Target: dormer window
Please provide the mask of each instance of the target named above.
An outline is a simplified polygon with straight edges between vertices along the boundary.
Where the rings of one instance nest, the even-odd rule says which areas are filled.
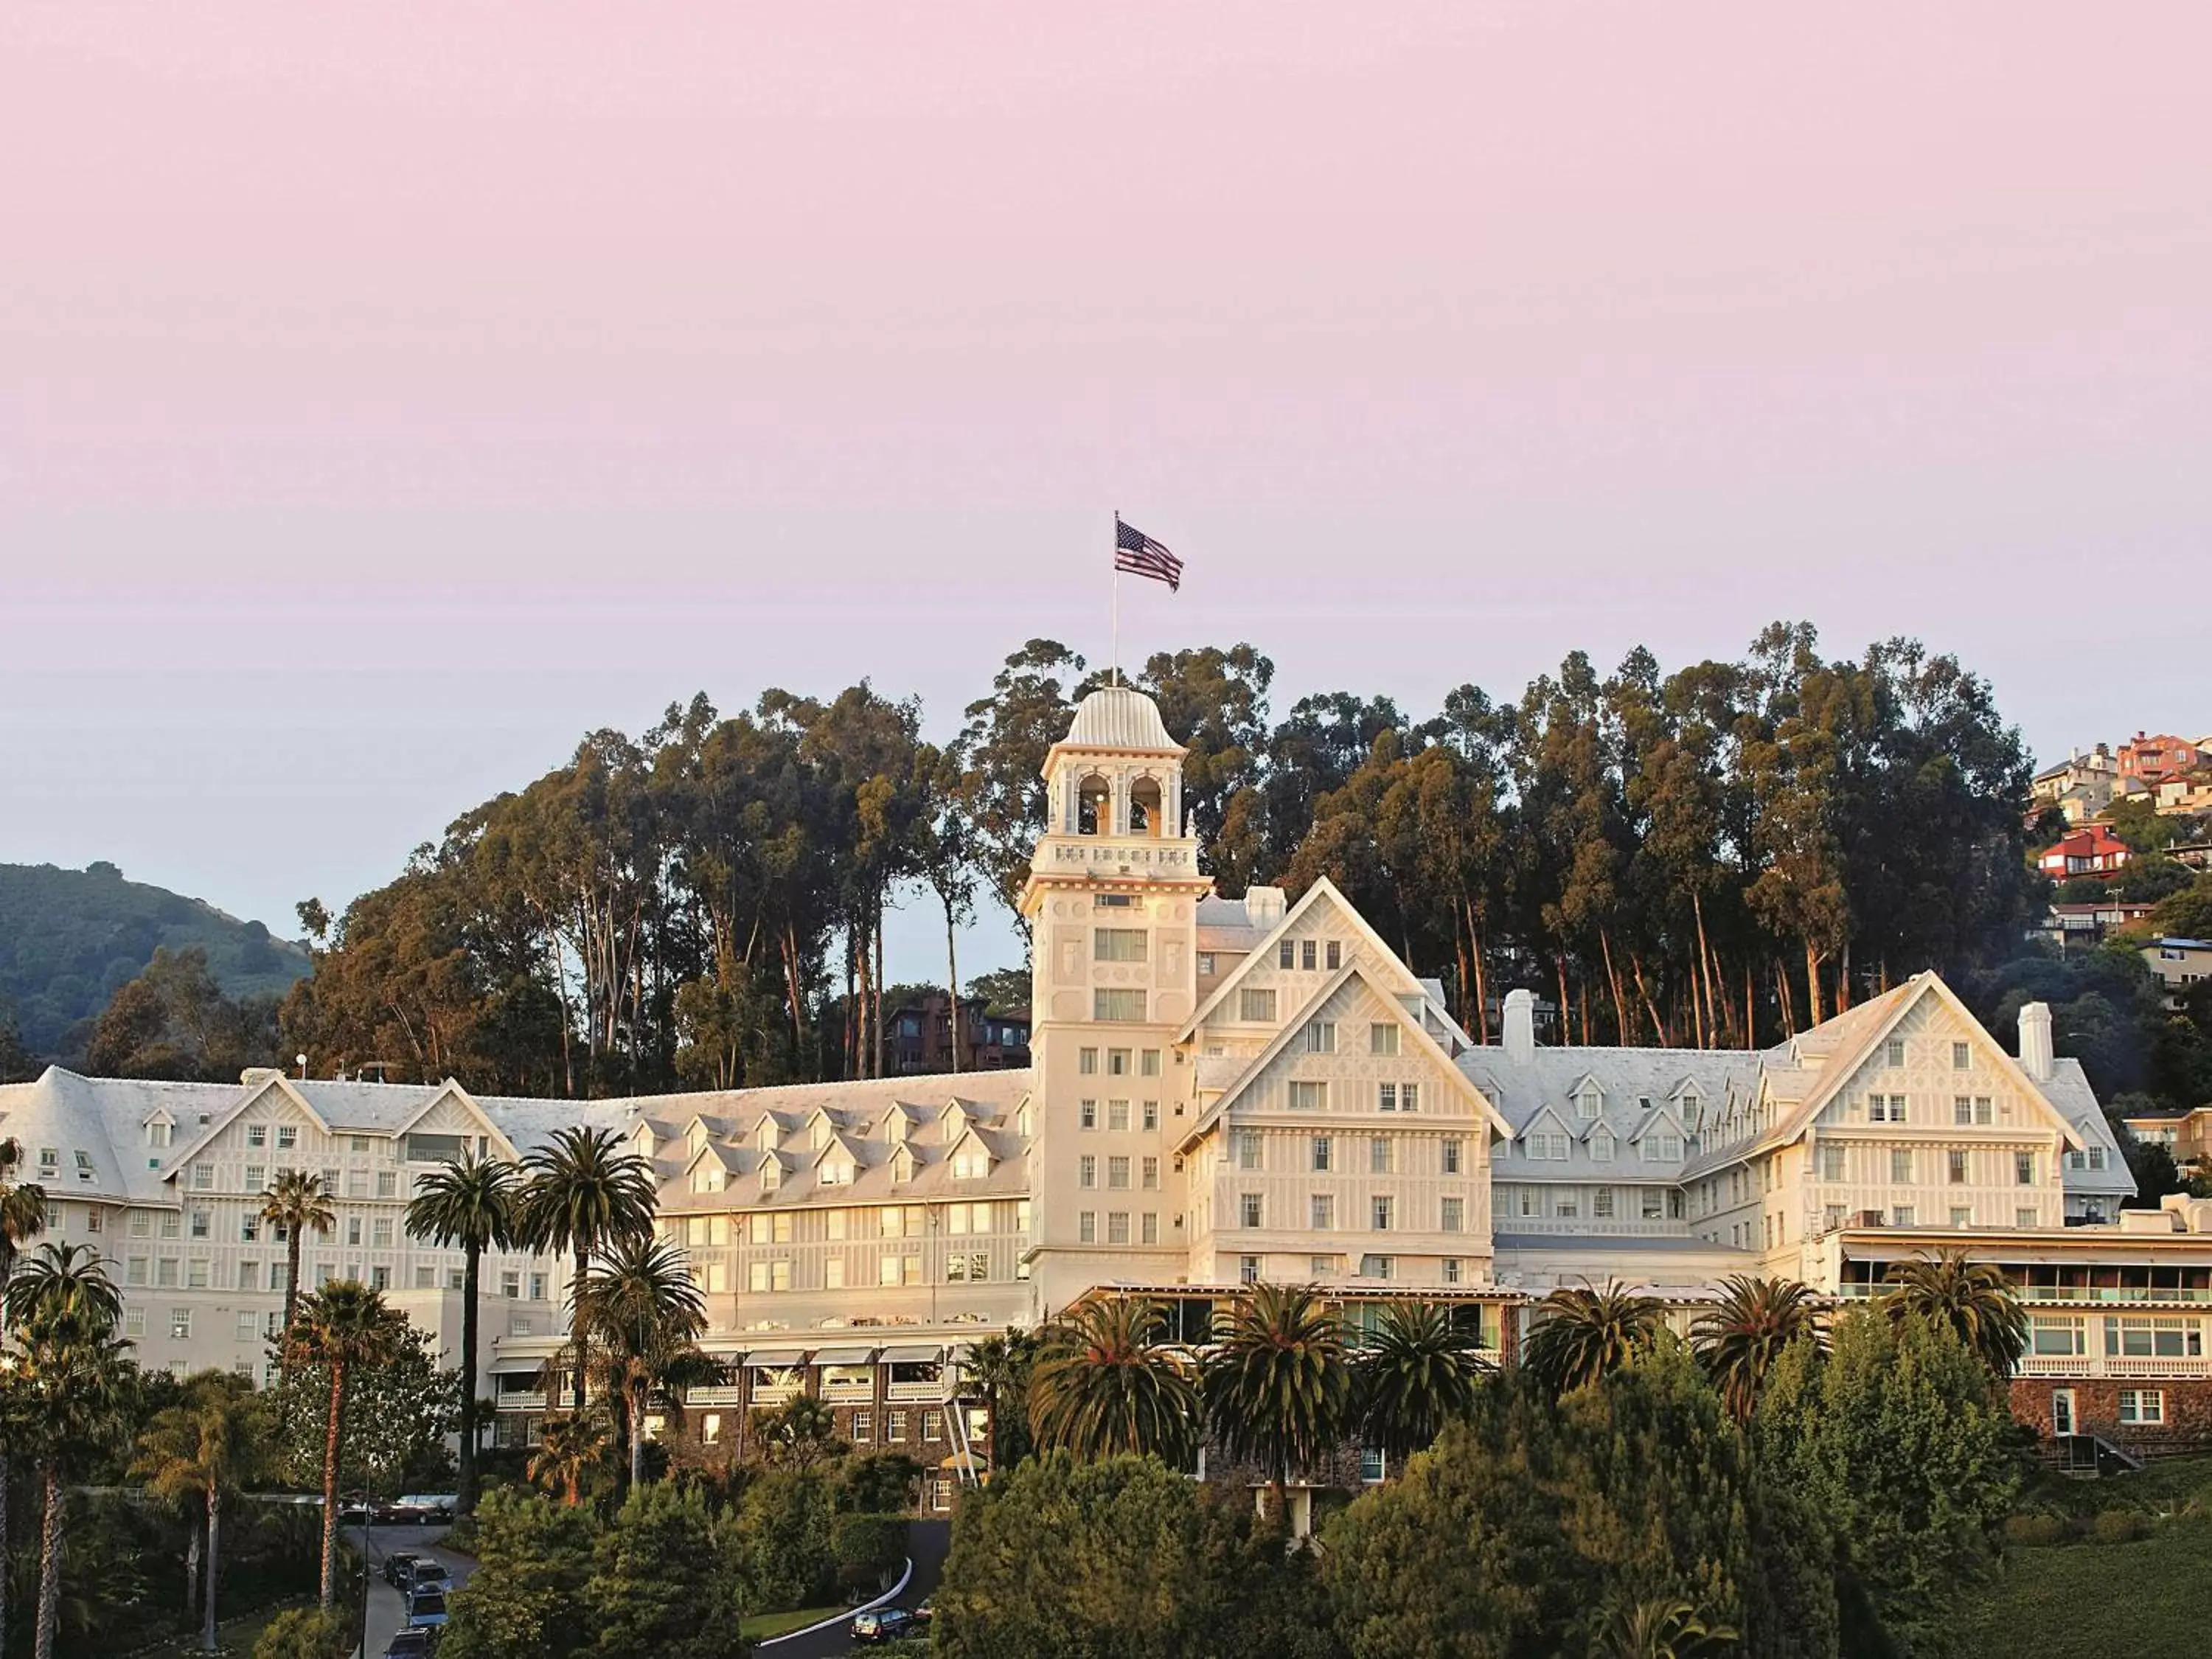
[[[854,1176],[854,1164],[849,1158],[839,1157],[824,1159],[818,1167],[817,1180],[822,1186],[850,1185]]]
[[[694,1173],[691,1189],[696,1193],[704,1194],[720,1191],[722,1186],[721,1171],[712,1164],[701,1165]]]
[[[910,1148],[902,1144],[892,1156],[891,1165],[894,1182],[902,1184],[911,1182],[914,1177],[915,1168],[915,1160]]]
[[[781,1185],[782,1168],[779,1160],[772,1156],[763,1161],[761,1166],[762,1187],[764,1193],[775,1192]]]
[[[810,1150],[819,1151],[827,1146],[831,1138],[831,1129],[825,1120],[817,1119],[813,1126],[810,1138]]]
[[[982,1179],[989,1174],[990,1161],[988,1154],[981,1146],[971,1144],[955,1156],[951,1165],[953,1179],[963,1181]]]
[[[39,1160],[40,1171],[42,1176],[51,1176],[58,1174],[59,1164],[59,1152],[58,1148],[43,1147],[40,1149]]]
[[[1594,1162],[1608,1162],[1613,1159],[1615,1152],[1615,1139],[1608,1130],[1601,1127],[1591,1136],[1589,1145],[1590,1156]]]
[[[1585,1120],[1593,1120],[1599,1117],[1602,1103],[1602,1092],[1594,1082],[1587,1081],[1577,1090],[1574,1098],[1577,1116]]]
[[[156,1149],[166,1149],[173,1144],[173,1125],[165,1118],[151,1120],[146,1125],[147,1145]]]

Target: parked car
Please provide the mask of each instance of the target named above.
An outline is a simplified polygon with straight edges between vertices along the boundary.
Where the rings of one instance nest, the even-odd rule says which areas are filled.
[[[452,1522],[458,1506],[458,1495],[447,1493],[416,1493],[401,1495],[397,1501],[398,1507],[424,1524],[441,1524]]]
[[[428,1628],[402,1630],[394,1634],[384,1652],[384,1659],[428,1659],[433,1650],[433,1632]]]
[[[437,1629],[446,1625],[448,1618],[445,1592],[442,1588],[426,1589],[410,1595],[407,1625],[411,1629]]]
[[[382,1567],[383,1575],[387,1583],[404,1590],[409,1587],[414,1566],[421,1559],[417,1554],[407,1552],[395,1552],[385,1557]]]
[[[925,1598],[913,1611],[914,1616],[918,1622],[927,1624],[933,1621],[933,1595]]]
[[[856,1614],[853,1621],[852,1638],[855,1643],[880,1644],[893,1642],[916,1633],[921,1624],[911,1612],[894,1607]]]
[[[406,1579],[398,1586],[412,1593],[433,1589],[444,1592],[451,1589],[451,1575],[444,1564],[431,1556],[413,1558]]]

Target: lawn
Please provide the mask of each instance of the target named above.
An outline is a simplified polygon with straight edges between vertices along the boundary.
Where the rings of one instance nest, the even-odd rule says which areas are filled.
[[[800,1629],[850,1610],[840,1603],[789,1612],[757,1614],[744,1618],[741,1622],[741,1634],[748,1641],[757,1641]]]
[[[2039,1659],[2144,1659],[2194,1650],[2203,1640],[2201,1586],[2212,1573],[2212,1463],[2191,1458],[2156,1465],[2141,1474],[2095,1483],[2053,1480],[2028,1493],[2029,1507],[2085,1519],[2099,1510],[2125,1509],[2144,1516],[2145,1535],[2130,1542],[2085,1541],[2042,1546],[2009,1546],[2001,1578],[1968,1601],[1966,1651],[1975,1659],[2018,1659],[2025,1650]]]

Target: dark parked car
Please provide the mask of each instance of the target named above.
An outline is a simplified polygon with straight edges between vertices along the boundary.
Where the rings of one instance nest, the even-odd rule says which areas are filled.
[[[393,1636],[384,1654],[384,1659],[428,1659],[432,1651],[432,1632],[428,1629],[410,1629],[401,1630]]]
[[[908,1611],[894,1607],[857,1614],[853,1621],[852,1638],[855,1643],[881,1644],[896,1641],[920,1632],[921,1623]]]
[[[441,1627],[447,1622],[446,1595],[441,1589],[422,1590],[410,1596],[407,1623],[410,1628],[433,1629]]]
[[[413,1553],[398,1552],[387,1555],[384,1559],[382,1570],[386,1583],[404,1590],[409,1586],[414,1567],[421,1558]]]

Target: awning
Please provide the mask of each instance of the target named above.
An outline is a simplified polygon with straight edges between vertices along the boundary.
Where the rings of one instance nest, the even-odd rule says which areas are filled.
[[[752,1349],[744,1355],[745,1363],[754,1366],[775,1369],[793,1367],[804,1364],[809,1351],[805,1346],[771,1346]]]
[[[873,1346],[849,1346],[838,1347],[825,1347],[815,1352],[812,1363],[817,1365],[866,1365],[872,1362],[877,1351]]]
[[[883,1349],[881,1356],[883,1362],[888,1364],[911,1363],[936,1364],[942,1363],[945,1353],[944,1346],[935,1344],[905,1344],[889,1346]]]

